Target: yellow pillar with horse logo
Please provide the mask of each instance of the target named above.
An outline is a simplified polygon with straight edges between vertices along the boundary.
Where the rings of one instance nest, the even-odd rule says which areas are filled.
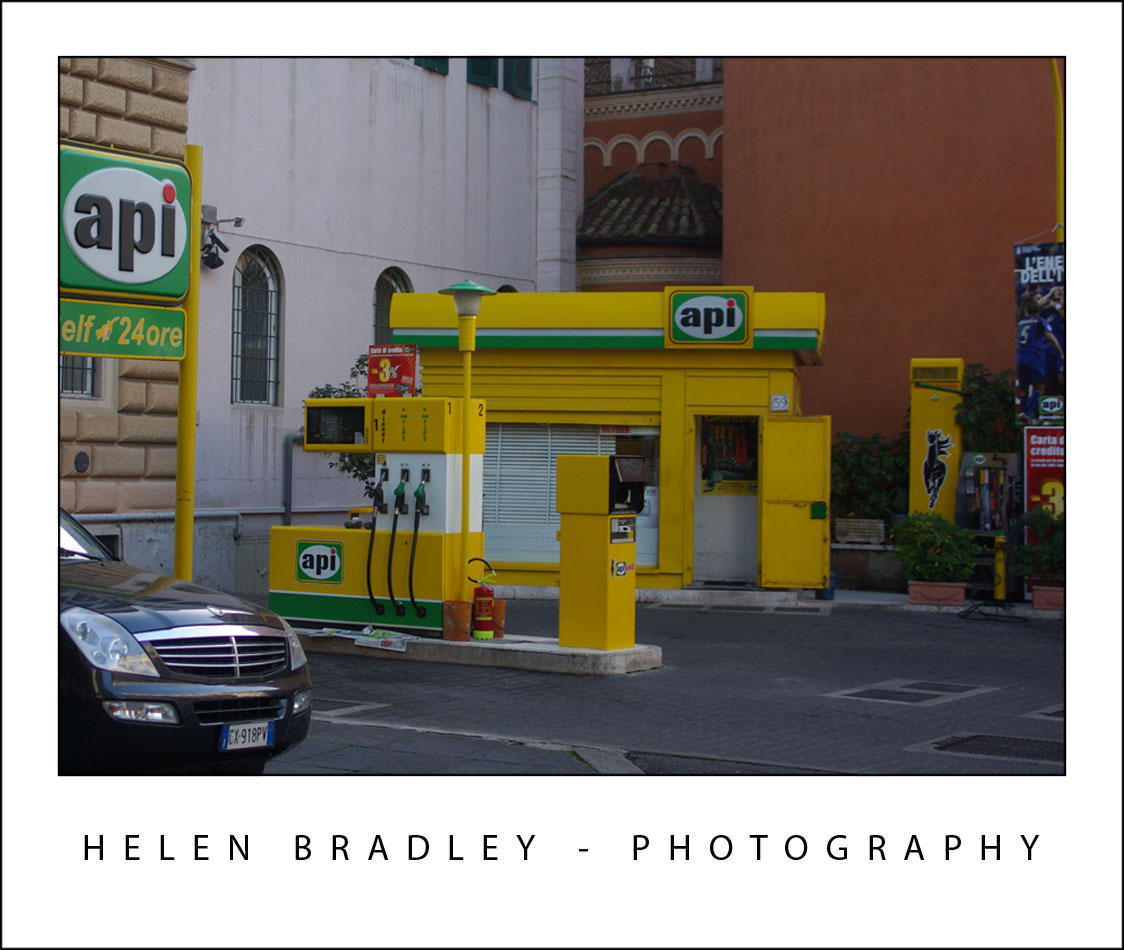
[[[910,404],[910,462],[909,513],[934,512],[952,522],[955,518],[956,495],[962,451],[961,430],[955,419],[957,406],[962,400],[963,360],[958,358],[930,359],[919,358],[910,360],[911,397]]]

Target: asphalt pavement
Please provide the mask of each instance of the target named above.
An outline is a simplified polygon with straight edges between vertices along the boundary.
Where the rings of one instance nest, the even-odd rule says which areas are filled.
[[[438,662],[413,662],[373,649],[360,656],[309,653],[315,697],[312,728],[307,741],[267,765],[266,774],[514,774],[547,775],[640,774],[922,774],[1043,775],[1064,773],[1065,625],[1061,615],[1039,616],[1028,608],[962,618],[957,611],[910,609],[900,594],[849,596],[840,591],[832,604],[805,598],[786,606],[766,607],[719,603],[637,603],[635,642],[660,648],[660,668],[617,675],[582,675]],[[557,601],[520,599],[507,602],[507,637],[557,638]]]

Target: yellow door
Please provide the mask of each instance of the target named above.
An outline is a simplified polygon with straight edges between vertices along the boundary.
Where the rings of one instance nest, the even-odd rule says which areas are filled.
[[[758,582],[761,587],[824,588],[828,585],[830,557],[828,502],[830,495],[830,416],[762,416],[759,434],[759,534]]]

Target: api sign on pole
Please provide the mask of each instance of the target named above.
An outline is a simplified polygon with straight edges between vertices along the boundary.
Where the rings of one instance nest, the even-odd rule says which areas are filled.
[[[184,163],[118,151],[59,143],[59,353],[71,355],[183,360],[185,352],[185,314],[181,307],[190,287],[190,233],[191,177]]]

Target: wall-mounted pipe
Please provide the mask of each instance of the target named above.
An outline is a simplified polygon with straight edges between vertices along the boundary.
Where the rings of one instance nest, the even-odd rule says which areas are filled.
[[[298,433],[290,433],[285,436],[284,445],[283,487],[283,501],[284,511],[282,524],[286,526],[291,525],[292,507],[293,451],[293,445],[297,442],[302,440],[302,436]]]

